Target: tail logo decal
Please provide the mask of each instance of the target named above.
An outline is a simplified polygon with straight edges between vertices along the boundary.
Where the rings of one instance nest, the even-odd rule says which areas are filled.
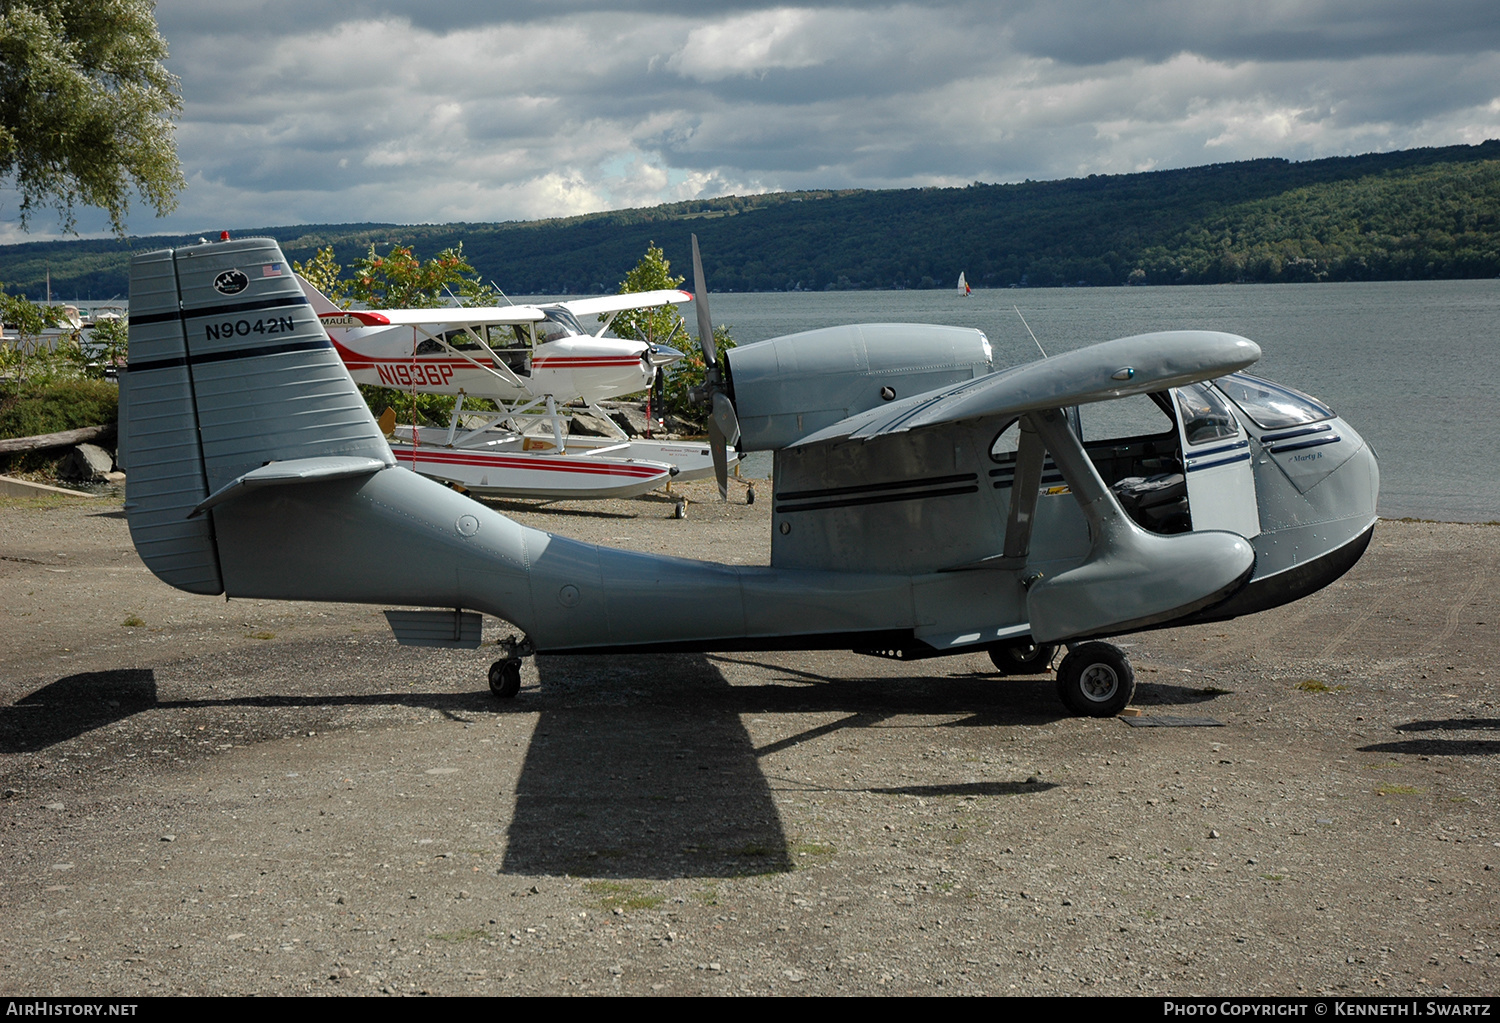
[[[235,295],[244,291],[249,286],[249,277],[237,268],[223,271],[216,276],[213,282],[213,286],[216,291],[226,295]]]

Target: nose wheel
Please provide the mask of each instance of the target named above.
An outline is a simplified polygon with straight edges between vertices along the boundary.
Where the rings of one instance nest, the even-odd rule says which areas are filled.
[[[1089,642],[1074,647],[1064,658],[1058,670],[1057,681],[1059,698],[1073,714],[1081,716],[1106,717],[1116,716],[1128,706],[1133,696],[1135,684],[1133,670],[1125,654],[1119,647],[1103,642]]]

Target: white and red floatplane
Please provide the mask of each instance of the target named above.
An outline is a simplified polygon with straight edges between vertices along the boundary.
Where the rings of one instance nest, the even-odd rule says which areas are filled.
[[[692,293],[673,289],[532,305],[474,308],[343,310],[303,279],[302,286],[355,382],[458,398],[448,428],[387,424],[396,460],[423,474],[486,496],[593,498],[638,496],[671,481],[702,478],[715,473],[709,444],[629,437],[597,403],[618,396],[650,390],[660,369],[683,357],[681,352],[667,346],[609,336],[607,330],[619,312],[691,301]],[[582,404],[611,434],[603,437],[568,435],[569,403]],[[499,411],[463,414],[466,398],[493,400]],[[588,333],[579,320],[592,314],[603,323],[595,333]]]

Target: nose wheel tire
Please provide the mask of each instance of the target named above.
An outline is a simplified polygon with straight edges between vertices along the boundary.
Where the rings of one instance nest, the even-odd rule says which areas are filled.
[[[489,687],[493,695],[502,699],[514,698],[519,690],[521,682],[521,661],[517,660],[498,660],[491,666],[488,676]]]
[[[1020,640],[990,647],[987,652],[995,668],[1003,675],[1029,675],[1042,674],[1048,671],[1056,650],[1056,644],[1034,644],[1028,637]]]
[[[1133,670],[1124,652],[1112,644],[1101,642],[1089,642],[1074,648],[1063,660],[1058,671],[1057,682],[1060,699],[1073,714],[1080,716],[1108,717],[1117,715],[1129,705],[1134,693],[1134,677]]]

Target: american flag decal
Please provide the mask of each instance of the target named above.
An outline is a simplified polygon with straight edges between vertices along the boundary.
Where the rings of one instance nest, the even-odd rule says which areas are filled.
[[[262,265],[262,278],[280,277],[282,274],[281,264],[276,263]]]

